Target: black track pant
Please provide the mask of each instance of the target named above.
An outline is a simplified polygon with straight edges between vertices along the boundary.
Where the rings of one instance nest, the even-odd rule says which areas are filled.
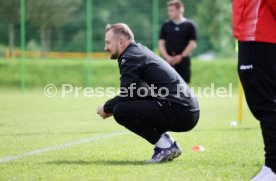
[[[180,63],[173,66],[180,76],[184,79],[186,83],[190,83],[191,77],[191,62],[190,57],[186,57],[188,58],[183,58],[183,59]]]
[[[116,121],[120,124],[124,126],[131,131],[142,137],[148,141],[152,144],[155,144],[160,138],[162,134],[167,131],[182,132],[188,131],[194,128],[198,121],[199,117],[199,112],[197,111],[195,112],[187,111],[187,108],[179,104],[173,103],[167,101],[147,100],[136,100],[138,101],[122,102],[115,106],[114,110],[113,115]]]
[[[247,102],[251,111],[257,120],[258,119],[260,121],[265,147],[265,165],[272,168],[272,169],[276,174],[276,44],[265,43],[255,42],[239,42],[239,56],[238,71],[244,90]]]

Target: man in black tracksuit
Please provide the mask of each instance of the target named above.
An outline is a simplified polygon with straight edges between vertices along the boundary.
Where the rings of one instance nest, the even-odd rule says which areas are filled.
[[[144,138],[152,144],[155,144],[155,151],[150,162],[155,163],[174,159],[182,153],[178,145],[166,131],[184,132],[193,129],[197,123],[199,118],[199,108],[197,99],[192,93],[185,82],[175,70],[165,61],[148,49],[140,44],[135,43],[133,34],[126,24],[119,23],[112,25],[108,25],[106,29],[106,41],[105,50],[111,54],[111,59],[118,59],[121,77],[121,94],[108,101],[102,106],[98,107],[97,113],[104,118],[106,118],[113,115],[116,121],[131,131]]]

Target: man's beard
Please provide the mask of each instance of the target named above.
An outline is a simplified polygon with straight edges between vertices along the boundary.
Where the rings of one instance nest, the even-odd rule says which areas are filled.
[[[111,57],[109,58],[114,59],[118,59],[120,55],[119,56],[118,48],[115,53],[111,54]]]
[[[117,53],[115,54],[111,54],[111,57],[109,58],[114,59],[118,59],[119,55]]]

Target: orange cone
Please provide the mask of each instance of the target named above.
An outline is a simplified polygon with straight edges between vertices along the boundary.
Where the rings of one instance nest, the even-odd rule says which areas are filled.
[[[192,147],[192,151],[205,151],[205,148],[203,146],[200,145]]]

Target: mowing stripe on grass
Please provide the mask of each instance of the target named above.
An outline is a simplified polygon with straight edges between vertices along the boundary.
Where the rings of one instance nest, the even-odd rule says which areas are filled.
[[[60,150],[87,143],[96,141],[102,139],[106,139],[121,135],[123,135],[129,133],[128,131],[119,131],[121,132],[115,131],[117,132],[113,132],[106,134],[99,135],[95,137],[82,139],[80,140],[67,143],[61,145],[46,147],[39,149],[35,150],[25,153],[17,155],[11,156],[0,157],[0,163],[5,163],[16,160],[35,155],[41,154],[46,152]]]

